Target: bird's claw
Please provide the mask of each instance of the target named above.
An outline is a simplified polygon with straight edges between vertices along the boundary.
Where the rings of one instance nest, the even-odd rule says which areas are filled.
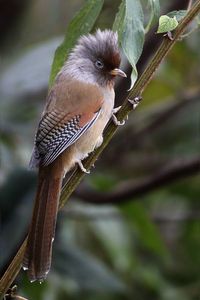
[[[82,171],[83,172],[87,174],[90,174],[90,170],[87,170],[83,165],[80,159],[78,162],[77,160],[77,163],[79,167]]]
[[[118,107],[113,109],[112,114],[112,119],[115,125],[118,126],[123,126],[125,124],[125,120],[121,121],[118,120],[115,114],[116,113],[120,110],[121,106]]]
[[[118,120],[114,113],[112,115],[112,119],[115,125],[117,126],[121,126],[125,124],[125,120],[121,121]]]
[[[140,96],[138,96],[133,99],[128,99],[128,102],[132,104],[133,105],[133,109],[134,111],[142,99],[142,97]]]
[[[121,106],[117,106],[119,107],[113,108],[112,113],[116,114],[121,108]]]

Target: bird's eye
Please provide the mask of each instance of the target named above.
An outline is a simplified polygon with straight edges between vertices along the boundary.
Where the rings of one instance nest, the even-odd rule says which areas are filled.
[[[98,60],[95,62],[95,66],[99,69],[102,69],[104,66],[105,65],[101,62],[103,61]]]

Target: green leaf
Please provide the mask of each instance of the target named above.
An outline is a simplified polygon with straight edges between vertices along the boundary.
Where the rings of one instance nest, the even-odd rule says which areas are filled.
[[[178,22],[176,18],[176,16],[172,17],[173,18],[166,16],[168,15],[162,15],[159,19],[159,24],[158,28],[157,33],[162,33],[169,32],[173,30],[178,26]]]
[[[81,10],[78,12],[70,23],[67,29],[63,43],[58,47],[55,53],[54,60],[52,65],[49,83],[50,87],[51,86],[57,74],[63,65],[70,51],[74,46],[79,36],[86,34],[92,29],[97,18],[102,8],[104,1],[105,0],[88,0]]]
[[[182,18],[183,19],[187,13],[187,10],[178,10],[178,11],[176,10],[174,11],[173,11],[167,14],[167,16],[169,16],[171,18],[176,17],[177,21],[180,22]]]
[[[133,202],[135,203],[129,203],[122,207],[122,211],[128,216],[131,221],[134,227],[138,232],[140,241],[142,242],[145,247],[156,254],[167,258],[168,254],[167,248],[165,247],[164,243],[161,238],[159,232],[154,224],[150,219],[148,215],[145,210],[144,206],[140,203],[139,203]]]
[[[149,21],[145,29],[145,33],[147,33],[153,24],[158,20],[160,13],[160,5],[159,0],[148,0],[149,5],[151,12]]]
[[[119,10],[114,22],[113,29],[118,31],[119,39],[119,43],[123,50],[127,58],[133,69],[131,76],[131,85],[130,89],[132,88],[137,78],[137,73],[136,64],[141,54],[144,42],[144,27],[143,23],[144,19],[142,8],[139,0],[123,0],[119,8]]]
[[[113,31],[118,32],[118,38],[120,42],[122,38],[123,28],[124,21],[125,15],[125,1],[122,1],[119,7],[118,13],[116,15],[113,25]]]

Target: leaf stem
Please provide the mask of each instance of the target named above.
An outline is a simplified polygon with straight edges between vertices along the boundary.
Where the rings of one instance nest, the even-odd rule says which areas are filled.
[[[132,99],[142,94],[144,90],[148,85],[157,69],[172,47],[175,43],[181,36],[185,30],[187,26],[194,18],[200,11],[200,0],[198,0],[187,13],[185,17],[182,19],[174,33],[173,40],[171,40],[166,37],[164,38],[162,43],[155,54],[153,58],[141,76],[138,80],[126,99],[116,117],[121,121],[126,118],[128,114],[132,111],[132,107],[127,100]],[[25,240],[18,251],[2,278],[0,282],[0,299],[2,299],[4,295],[16,277],[20,270],[23,257],[26,245],[26,240]],[[63,207],[70,196],[85,175],[78,169],[74,171],[74,172],[68,181],[64,186],[62,190],[60,201],[59,210]],[[117,130],[117,127],[111,122],[104,132],[104,141],[102,145],[97,149],[86,159],[84,164],[87,169],[92,166],[100,154],[103,150],[108,144]]]

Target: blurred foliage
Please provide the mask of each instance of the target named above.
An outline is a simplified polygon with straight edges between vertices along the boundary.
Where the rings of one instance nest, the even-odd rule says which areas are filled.
[[[200,296],[200,187],[199,182],[200,176],[196,175],[155,190],[142,197],[129,199],[121,205],[92,205],[78,201],[74,195],[64,211],[59,214],[56,237],[53,252],[53,266],[46,282],[42,284],[30,284],[24,272],[20,273],[16,281],[18,288],[17,293],[29,299],[60,299],[115,300],[120,299],[197,300]],[[0,172],[1,235],[0,240],[1,248],[0,263],[2,272],[15,253],[26,232],[31,213],[33,197],[36,183],[36,175],[27,169],[34,137],[34,133],[46,96],[50,71],[54,53],[61,41],[61,36],[66,30],[66,25],[72,17],[83,5],[85,1],[62,1],[39,0],[30,2],[23,14],[21,29],[17,28],[4,46],[7,51],[2,51],[0,87],[0,115],[1,119],[0,138],[1,167]],[[108,192],[115,189],[120,184],[130,179],[140,180],[155,173],[170,163],[198,156],[200,147],[199,131],[200,97],[199,85],[200,71],[200,54],[199,50],[200,36],[195,32],[176,45],[158,71],[143,95],[143,100],[136,112],[132,114],[124,127],[120,129],[97,163],[90,176],[86,177],[82,185],[86,184],[99,191]],[[95,27],[111,27],[121,1],[105,0],[104,5]],[[161,11],[164,6],[165,1],[161,1]]]

